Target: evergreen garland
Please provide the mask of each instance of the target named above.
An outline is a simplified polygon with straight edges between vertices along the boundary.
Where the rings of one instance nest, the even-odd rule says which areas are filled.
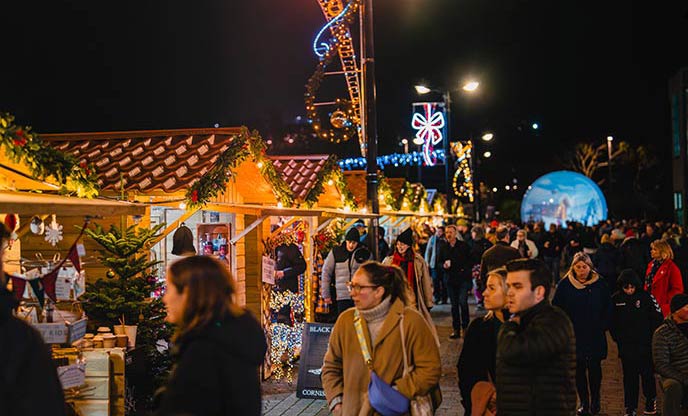
[[[14,116],[8,113],[0,113],[0,142],[6,153],[14,162],[27,164],[32,175],[40,180],[46,180],[50,177],[54,178],[61,187],[61,193],[74,194],[80,197],[92,198],[98,195],[97,177],[93,164],[78,163],[77,159],[71,155],[62,152],[45,143],[37,134],[33,133],[30,126],[19,126],[14,123]]]

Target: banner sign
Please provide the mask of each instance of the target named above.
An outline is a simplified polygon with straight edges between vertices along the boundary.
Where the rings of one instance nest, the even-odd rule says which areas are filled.
[[[324,356],[327,350],[330,334],[334,324],[315,323],[306,323],[302,337],[302,346],[296,395],[298,398],[317,399],[325,400],[325,395],[321,379],[321,374]]]

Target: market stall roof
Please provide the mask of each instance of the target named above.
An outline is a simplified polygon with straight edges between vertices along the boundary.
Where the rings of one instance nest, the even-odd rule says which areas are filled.
[[[145,211],[145,205],[102,199],[89,199],[56,195],[43,194],[26,192],[0,191],[0,213],[12,213],[21,215],[52,214],[67,216],[80,216],[91,215],[95,216],[126,215],[143,215]]]
[[[242,128],[214,128],[212,129],[189,129],[53,134],[40,135],[42,139],[49,142],[59,150],[74,155],[79,161],[94,163],[99,174],[98,184],[102,190],[124,191],[136,191],[146,194],[156,191],[170,193],[183,192],[192,183],[209,171],[223,152],[228,149],[233,140],[239,140]]]
[[[302,203],[310,200],[314,202],[317,200],[318,206],[337,207],[342,206],[342,194],[334,181],[329,184],[323,182],[333,169],[341,170],[334,156],[328,155],[298,155],[294,156],[270,156],[269,158],[273,163],[277,172],[281,175],[283,180],[289,185],[296,201]],[[320,195],[313,195],[313,192],[318,192],[318,185],[322,186]]]

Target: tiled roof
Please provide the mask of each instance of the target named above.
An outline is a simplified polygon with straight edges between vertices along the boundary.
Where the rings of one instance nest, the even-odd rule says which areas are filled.
[[[159,130],[103,133],[71,133],[48,135],[41,135],[42,139],[51,143],[55,148],[74,155],[78,159],[95,165],[98,177],[98,183],[102,190],[120,190],[146,192],[159,190],[170,193],[181,191],[187,188],[211,169],[217,159],[228,147],[232,140],[236,140],[241,132],[240,128],[219,128],[213,129]]]
[[[344,177],[347,185],[353,194],[355,199],[360,206],[365,206],[367,199],[367,190],[366,171],[362,170],[355,170],[351,171],[344,171]]]
[[[269,158],[273,163],[277,172],[290,187],[296,200],[300,201],[304,201],[309,192],[318,181],[318,173],[324,168],[329,157],[328,155],[309,155],[307,156],[270,156]]]

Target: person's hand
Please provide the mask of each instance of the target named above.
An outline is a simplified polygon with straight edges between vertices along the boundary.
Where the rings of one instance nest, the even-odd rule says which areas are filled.
[[[284,272],[282,271],[276,271],[275,273],[275,277],[278,279],[280,279],[284,277]]]
[[[443,268],[448,269],[451,267],[451,260],[445,260],[443,264]]]
[[[324,298],[323,300],[325,304],[332,304],[332,300],[329,298]]]
[[[550,247],[550,243],[549,241],[545,241],[544,246],[545,248],[549,248]]]
[[[527,250],[527,255],[530,259],[531,255],[531,251],[529,250]]]
[[[335,406],[332,411],[333,415],[337,416],[341,415],[342,411],[341,407],[342,407],[341,403],[340,403],[336,405]]]

